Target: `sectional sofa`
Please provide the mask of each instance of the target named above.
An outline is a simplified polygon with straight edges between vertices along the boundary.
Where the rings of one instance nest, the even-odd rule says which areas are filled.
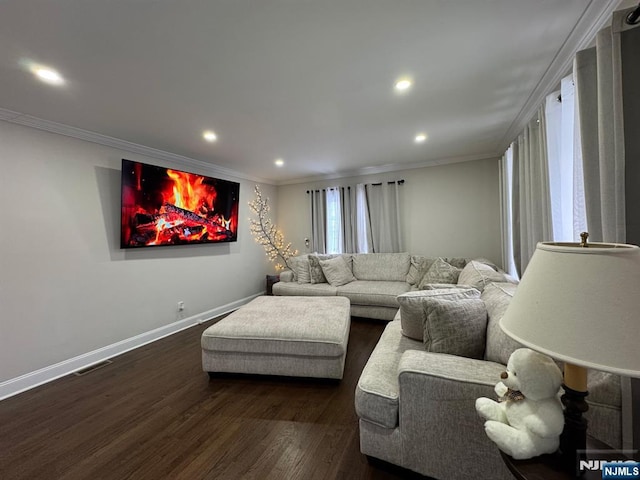
[[[440,480],[479,478],[505,480],[513,478],[500,457],[498,449],[486,436],[482,420],[475,411],[475,399],[482,396],[496,398],[494,390],[511,352],[520,346],[501,331],[499,323],[517,286],[510,283],[493,283],[486,286],[479,296],[486,309],[486,328],[482,337],[484,350],[479,358],[426,351],[423,342],[409,337],[403,331],[402,308],[394,320],[388,324],[362,372],[355,394],[355,404],[359,422],[361,452]],[[631,401],[629,397],[623,398],[620,376],[590,370],[589,375],[589,433],[616,448],[622,447],[622,403]]]
[[[511,479],[497,448],[484,434],[483,421],[475,412],[475,399],[482,396],[495,397],[494,389],[512,351],[521,346],[501,332],[499,323],[517,287],[517,282],[486,260],[472,260],[461,258],[432,258],[416,255],[394,253],[341,255],[341,259],[297,257],[273,288],[275,295],[335,295],[350,298],[352,315],[386,320],[390,320],[361,374],[355,394],[355,408],[359,421],[361,453],[383,460],[440,480],[478,478]],[[589,371],[589,433],[617,449],[624,447],[623,412],[631,402],[627,382],[614,375]],[[464,333],[454,342],[433,342],[438,333],[432,329],[425,335],[431,312],[427,305],[440,306],[439,315],[454,326],[450,331]],[[335,275],[328,262],[338,266],[343,275]],[[327,279],[318,269],[326,265]],[[466,309],[456,310],[462,304]],[[471,315],[463,320],[461,315]]]
[[[380,254],[302,255],[289,260],[292,269],[283,271],[280,275],[280,282],[273,285],[273,295],[314,296],[345,296],[351,301],[351,315],[361,317],[384,320],[393,320],[399,308],[397,296],[412,291],[418,290],[426,272],[433,269],[430,285],[442,283],[456,284],[458,280],[453,281],[456,272],[439,271],[435,262],[443,260],[459,273],[470,260],[465,258],[447,258],[441,259],[406,253],[384,253]],[[353,276],[349,282],[343,283],[344,279],[333,284],[328,282],[319,262],[342,257]],[[504,281],[505,275],[503,271],[499,278]],[[493,265],[486,260],[480,260],[488,265]],[[447,279],[452,281],[442,282]]]

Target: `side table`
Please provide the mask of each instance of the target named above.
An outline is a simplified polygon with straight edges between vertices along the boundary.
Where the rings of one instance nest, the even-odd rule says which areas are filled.
[[[501,451],[500,452],[504,462],[516,479],[523,480],[570,480],[574,479],[589,480],[602,480],[602,474],[600,470],[591,470],[585,469],[581,475],[577,476],[572,474],[563,466],[561,458],[559,454],[555,454],[543,455],[529,459],[523,460],[516,460]],[[609,461],[622,460],[624,456],[616,451],[606,444],[594,438],[587,437],[586,461]]]
[[[280,279],[279,275],[275,274],[277,275],[266,275],[266,295],[273,295],[273,291],[272,290],[273,284],[277,283]]]

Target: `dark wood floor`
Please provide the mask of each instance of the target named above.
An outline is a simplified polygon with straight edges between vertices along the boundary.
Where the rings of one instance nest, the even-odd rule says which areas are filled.
[[[225,376],[211,380],[201,369],[200,336],[208,323],[184,331],[113,359],[113,363],[82,376],[69,376],[0,402],[0,479],[251,479],[383,479],[420,478],[407,471],[376,463],[370,464],[359,451],[357,418],[354,411],[354,392],[358,377],[384,327],[384,323],[353,318],[344,378],[341,382],[257,376]]]

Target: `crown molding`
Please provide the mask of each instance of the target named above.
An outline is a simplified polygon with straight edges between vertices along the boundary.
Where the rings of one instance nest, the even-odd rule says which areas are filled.
[[[403,164],[389,164],[378,166],[367,167],[351,170],[347,170],[330,174],[308,176],[306,177],[280,181],[276,182],[276,186],[299,184],[338,179],[367,175],[371,175],[409,170],[458,163],[497,158],[501,157],[502,154],[496,153],[487,153],[483,154],[442,158],[420,162]]]
[[[501,154],[484,154],[468,156],[451,157],[408,164],[390,164],[379,166],[366,167],[329,174],[315,175],[287,180],[277,181],[256,177],[199,160],[134,143],[71,126],[6,109],[0,108],[0,119],[13,123],[114,148],[162,160],[176,163],[187,168],[197,168],[207,172],[225,177],[231,177],[275,186],[295,184],[365,175],[386,173],[454,163],[458,163],[499,157]]]
[[[574,57],[576,52],[589,47],[599,30],[605,27],[611,20],[612,14],[621,2],[620,0],[613,1],[591,0],[573,29],[561,47],[520,111],[506,132],[500,145],[501,150],[506,150],[510,144],[521,132],[534,115],[537,109],[542,103],[545,97],[557,87],[563,77],[570,72]]]
[[[20,113],[5,109],[0,108],[0,120],[3,120],[11,122],[14,119],[20,116],[21,115]]]
[[[271,185],[275,185],[274,181],[249,175],[230,169],[199,160],[127,141],[78,128],[9,110],[0,108],[0,120],[22,125],[57,134],[66,136],[93,143],[115,148],[129,152],[146,156],[165,161],[173,162],[186,168],[197,168],[213,174],[225,177],[231,177]]]

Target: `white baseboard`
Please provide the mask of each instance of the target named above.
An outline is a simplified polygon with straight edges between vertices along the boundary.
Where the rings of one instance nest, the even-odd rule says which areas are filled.
[[[91,366],[129,351],[173,334],[234,310],[264,293],[259,293],[175,322],[98,349],[60,362],[0,383],[0,400],[5,399],[72,373]]]

